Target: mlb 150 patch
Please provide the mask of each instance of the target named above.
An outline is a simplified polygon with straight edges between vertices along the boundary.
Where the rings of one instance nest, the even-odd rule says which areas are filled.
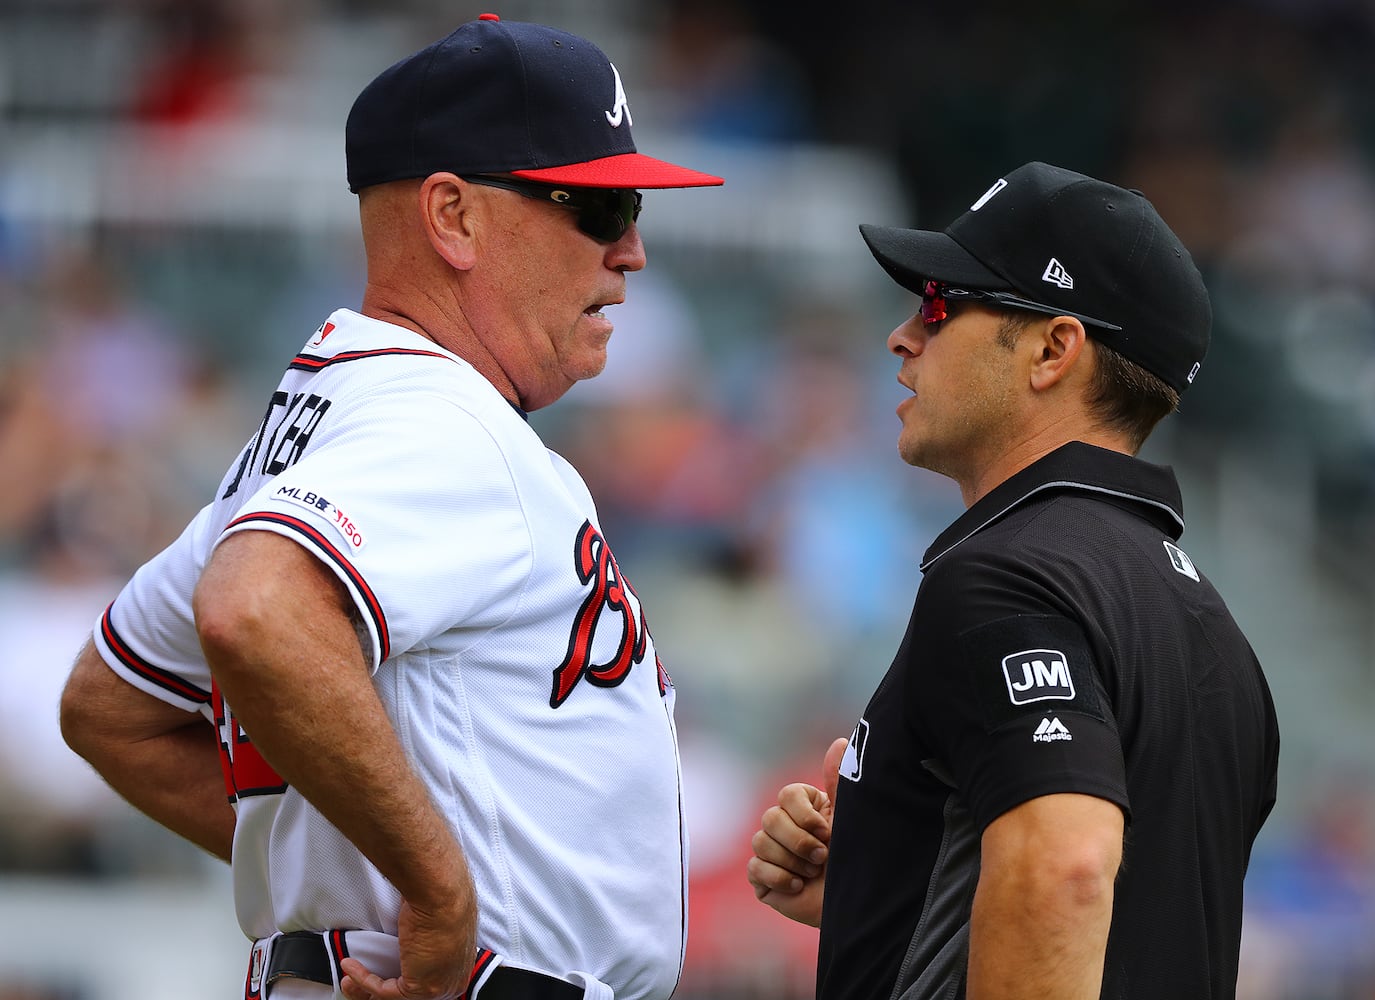
[[[313,510],[323,517],[355,552],[364,546],[365,540],[363,533],[347,513],[320,493],[301,487],[289,485],[282,485],[268,498],[274,502],[287,503]]]
[[[1035,715],[1038,723],[1048,712],[1065,711],[1081,713],[1102,720],[1104,716],[1091,649],[1078,624],[1066,618],[1045,615],[1019,615],[1001,619],[968,631],[960,636],[962,658],[971,674],[971,691],[988,732],[1024,716]]]

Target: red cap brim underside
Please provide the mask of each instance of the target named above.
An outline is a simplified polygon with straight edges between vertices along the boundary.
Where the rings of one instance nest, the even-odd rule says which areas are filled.
[[[580,163],[538,169],[509,171],[513,176],[538,182],[597,188],[625,188],[654,189],[716,186],[724,183],[722,178],[683,167],[637,153],[626,153]]]

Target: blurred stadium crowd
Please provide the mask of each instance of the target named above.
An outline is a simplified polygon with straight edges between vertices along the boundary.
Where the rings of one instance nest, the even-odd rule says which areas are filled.
[[[626,82],[640,148],[725,175],[726,188],[682,202],[675,192],[649,192],[641,225],[651,261],[617,309],[608,371],[533,419],[547,441],[583,471],[676,682],[694,848],[694,890],[685,1000],[809,998],[815,937],[756,904],[742,874],[750,831],[782,780],[816,779],[828,740],[848,732],[901,637],[925,545],[961,510],[954,486],[897,460],[894,373],[883,338],[913,307],[867,258],[857,222],[942,227],[1007,168],[1040,158],[1143,189],[1194,252],[1215,295],[1214,346],[1195,388],[1146,453],[1180,470],[1190,523],[1183,545],[1228,597],[1270,672],[1285,741],[1279,805],[1252,859],[1241,995],[1249,1000],[1369,1000],[1375,996],[1375,377],[1375,8],[1361,0],[989,1],[936,11],[915,3],[773,5],[762,0],[461,0],[0,0],[0,650],[0,940],[24,917],[4,904],[8,880],[78,882],[110,894],[153,879],[213,887],[214,905],[230,906],[212,865],[120,804],[60,742],[54,708],[69,660],[119,583],[203,504],[256,422],[279,369],[333,307],[358,305],[361,258],[342,162],[342,121],[354,94],[379,68],[486,9],[583,33],[612,54]],[[0,947],[0,999],[104,1000],[98,983],[37,972]]]

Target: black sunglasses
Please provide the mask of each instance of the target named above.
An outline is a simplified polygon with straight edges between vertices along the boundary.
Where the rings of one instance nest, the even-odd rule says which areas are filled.
[[[948,314],[947,300],[969,300],[984,301],[1003,307],[1027,310],[1049,315],[1064,315],[1076,318],[1086,325],[1112,330],[1122,330],[1121,326],[1057,307],[1035,302],[1006,292],[961,288],[928,279],[921,297],[920,314],[924,323],[930,325],[946,319]]]
[[[601,242],[613,243],[619,240],[640,215],[642,196],[638,190],[626,188],[609,189],[581,187],[562,187],[510,178],[485,175],[460,175],[465,180],[476,184],[509,190],[535,200],[550,202],[574,210],[577,215],[576,224],[582,232]]]

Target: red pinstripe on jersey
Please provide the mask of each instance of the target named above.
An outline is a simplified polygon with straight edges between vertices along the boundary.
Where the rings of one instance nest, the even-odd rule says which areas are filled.
[[[286,527],[306,537],[327,555],[341,569],[363,599],[365,609],[374,622],[380,645],[379,662],[390,657],[390,640],[385,615],[378,599],[366,581],[349,560],[314,526],[298,518],[286,514],[263,512],[253,512],[231,521],[226,530],[245,524],[257,522],[268,522]]]

